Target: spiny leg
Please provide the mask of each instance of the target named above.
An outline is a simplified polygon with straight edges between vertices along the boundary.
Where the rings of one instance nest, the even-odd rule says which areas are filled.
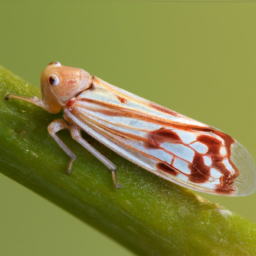
[[[76,155],[64,144],[64,142],[55,134],[59,131],[63,129],[69,129],[69,127],[67,123],[62,119],[59,119],[55,120],[51,123],[49,125],[47,129],[49,133],[60,147],[62,148],[67,155],[71,158],[69,162],[68,167],[67,173],[70,174],[71,174],[71,170],[73,161],[76,159]]]
[[[120,188],[120,185],[117,184],[116,177],[116,166],[109,160],[94,148],[86,141],[83,139],[80,133],[80,128],[76,127],[78,126],[70,125],[69,130],[70,128],[71,135],[74,140],[75,140],[91,153],[100,161],[109,169],[111,170],[113,182],[116,188]]]

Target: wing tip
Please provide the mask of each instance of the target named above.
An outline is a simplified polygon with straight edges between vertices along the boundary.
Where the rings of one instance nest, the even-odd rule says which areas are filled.
[[[239,142],[235,141],[231,148],[231,159],[232,161],[238,169],[239,171],[239,175],[235,180],[234,185],[236,189],[236,192],[232,195],[235,196],[246,196],[251,194],[254,193],[256,186],[256,170],[254,161],[251,155],[250,154]]]

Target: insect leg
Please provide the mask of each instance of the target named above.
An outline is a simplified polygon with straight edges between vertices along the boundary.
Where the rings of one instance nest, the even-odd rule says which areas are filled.
[[[114,185],[116,188],[120,188],[120,185],[117,184],[116,177],[116,166],[109,160],[94,148],[86,141],[83,139],[80,133],[80,128],[76,127],[78,126],[70,125],[70,130],[72,138],[75,140],[85,148],[91,153],[100,161],[109,169],[110,169],[112,173],[112,177]]]
[[[42,108],[47,111],[51,113],[54,113],[50,107],[37,97],[29,98],[24,97],[12,94],[8,94],[5,96],[5,100],[7,101],[11,98],[17,99],[29,102]]]
[[[71,170],[73,161],[76,159],[76,155],[63,143],[63,141],[55,134],[59,131],[63,129],[69,129],[69,127],[67,123],[62,119],[58,119],[49,124],[48,128],[47,128],[49,133],[60,147],[62,148],[67,155],[71,158],[68,164],[68,168],[67,173],[70,174],[71,174]]]

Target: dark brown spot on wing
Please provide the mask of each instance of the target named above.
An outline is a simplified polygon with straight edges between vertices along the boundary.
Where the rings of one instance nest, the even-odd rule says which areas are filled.
[[[149,133],[148,137],[151,142],[158,147],[160,147],[160,144],[165,142],[174,143],[182,143],[179,137],[175,132],[170,129],[162,128],[159,129]]]
[[[171,167],[165,164],[161,163],[157,163],[156,166],[156,168],[162,171],[172,175],[175,176],[179,173],[176,171]]]
[[[229,195],[233,194],[236,190],[232,185],[234,183],[235,177],[231,176],[224,176],[220,178],[221,182],[221,184],[216,186],[216,193],[224,195]]]
[[[196,183],[203,183],[209,180],[210,174],[210,168],[204,164],[203,157],[201,154],[196,152],[192,164],[189,164],[189,167],[191,171],[191,175],[189,175],[189,181]]]
[[[212,137],[214,136],[204,135],[200,135],[199,137],[198,135],[197,141],[202,143],[206,145],[208,148],[209,149],[208,152],[212,154],[218,154],[220,153],[220,149],[222,145],[221,141],[216,138]]]
[[[121,103],[126,104],[127,104],[127,100],[124,98],[120,96],[116,95],[116,96]]]
[[[230,195],[234,194],[235,190],[234,187],[227,188],[223,188],[219,187],[221,188],[216,188],[215,191],[217,194],[222,195]]]

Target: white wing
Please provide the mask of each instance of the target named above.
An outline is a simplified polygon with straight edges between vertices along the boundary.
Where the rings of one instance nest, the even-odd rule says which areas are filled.
[[[182,186],[209,193],[237,196],[247,195],[254,192],[256,184],[256,175],[254,163],[250,155],[243,146],[226,134],[216,129],[172,111],[109,84],[95,77],[92,88],[81,93],[64,110],[66,119],[71,123],[76,124],[93,137],[127,159],[155,174]]]

